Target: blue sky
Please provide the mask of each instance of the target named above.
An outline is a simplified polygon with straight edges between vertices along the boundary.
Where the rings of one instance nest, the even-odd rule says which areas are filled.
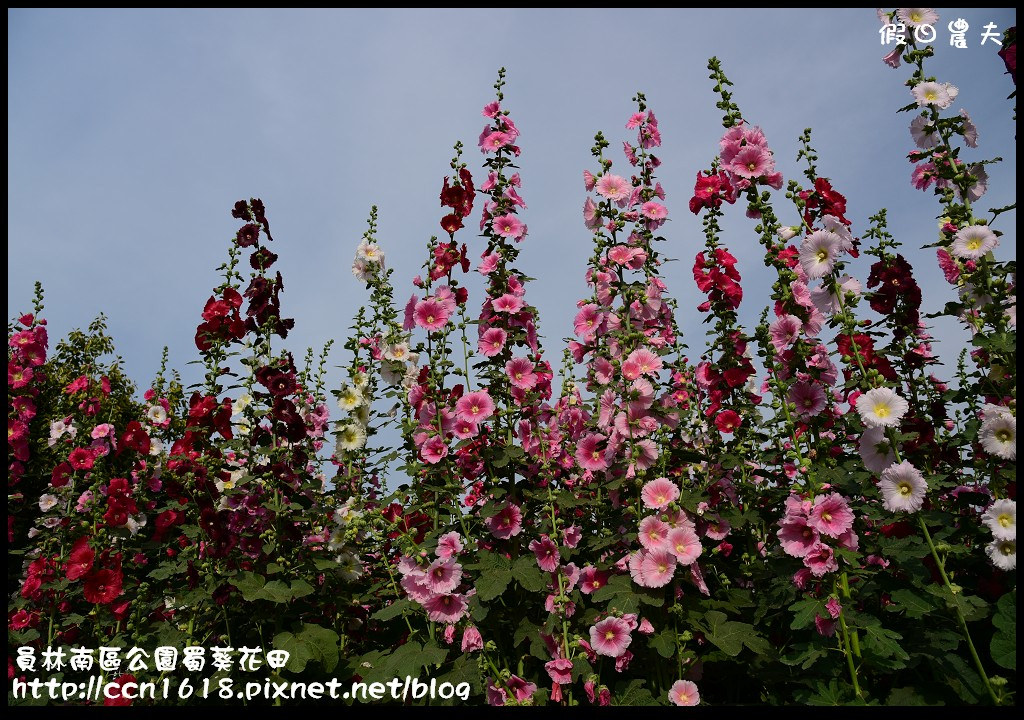
[[[847,198],[856,234],[883,205],[924,290],[926,312],[938,310],[954,296],[924,244],[935,241],[937,200],[910,187],[908,115],[893,112],[910,101],[906,70],[885,67],[874,10],[506,10],[8,10],[8,317],[30,308],[33,281],[42,280],[53,339],[103,313],[128,371],[143,390],[158,367],[163,345],[187,381],[197,380],[193,334],[237,223],[229,214],[234,200],[255,196],[265,201],[285,282],[283,312],[298,321],[286,344],[300,359],[306,348],[337,338],[330,365],[348,362],[340,344],[366,292],[348,270],[371,204],[380,206],[379,239],[395,272],[398,301],[404,304],[442,214],[437,196],[456,140],[466,143],[469,166],[482,181],[476,141],[498,67],[507,67],[506,105],[521,131],[524,220],[531,228],[521,256],[521,269],[535,279],[526,296],[539,308],[548,356],[556,366],[579,299],[586,294],[583,276],[591,245],[581,217],[583,168],[594,169],[589,153],[595,131],[603,130],[615,149],[634,134],[624,128],[639,89],[657,114],[664,141],[659,178],[668,193],[665,255],[681,259],[666,274],[693,357],[705,343],[690,266],[703,241],[699,221],[686,209],[696,172],[710,163],[722,130],[705,64],[710,54],[721,58],[745,117],[763,128],[785,177],[798,177],[797,138],[804,127],[813,127],[820,169]],[[947,22],[961,16],[970,23],[967,50],[940,45],[929,72],[961,88],[956,108],[967,108],[980,130],[980,147],[961,156],[972,161],[1002,154],[1006,162],[990,167],[991,189],[979,206],[996,207],[1014,202],[1016,162],[1010,81],[992,44],[978,46],[983,24],[1015,25],[1015,10],[941,8],[938,43],[948,43]],[[739,258],[745,291],[741,318],[754,324],[774,279],[763,267],[752,223],[738,206],[727,217],[724,241]],[[951,366],[967,334],[944,319],[935,330]],[[1001,258],[1015,257],[1014,218],[1004,218]],[[478,258],[483,244],[468,227],[456,236]],[[783,221],[797,221],[781,192],[775,203]],[[867,264],[854,264],[853,273],[865,281]]]

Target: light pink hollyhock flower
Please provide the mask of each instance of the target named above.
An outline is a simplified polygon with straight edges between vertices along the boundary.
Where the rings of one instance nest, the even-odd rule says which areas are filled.
[[[444,303],[434,298],[426,298],[415,305],[414,316],[416,325],[428,331],[435,331],[445,326],[450,315],[450,311]]]
[[[456,556],[462,552],[464,547],[461,537],[458,532],[453,531],[443,535],[439,538],[437,547],[435,552],[437,556],[442,559],[449,559]]]
[[[524,208],[524,209],[528,207],[522,197],[518,193],[515,188],[510,185],[505,189],[504,196],[512,202],[514,206],[518,206]]]
[[[426,584],[431,592],[437,594],[447,594],[453,592],[461,581],[462,575],[462,567],[455,560],[438,558],[425,570]]]
[[[646,114],[642,112],[638,112],[632,114],[626,125],[626,129],[634,129],[639,127],[644,121],[646,117]]]
[[[591,198],[587,197],[584,203],[583,212],[585,225],[588,229],[595,230],[601,226],[601,218],[598,212],[598,208]]]
[[[576,586],[581,576],[581,570],[573,563],[569,563],[562,568],[562,574],[566,581],[566,588],[565,592],[571,592]]]
[[[591,364],[594,376],[594,380],[601,385],[606,385],[611,381],[614,370],[613,366],[609,360],[603,357],[596,357]]]
[[[450,594],[446,595],[435,595],[422,604],[427,611],[429,620],[433,622],[454,623],[458,622],[466,615],[468,606],[464,596],[460,594]]]
[[[679,497],[679,488],[675,483],[663,477],[650,481],[645,484],[641,492],[641,497],[645,506],[649,509],[661,509],[666,507],[673,502]]]
[[[837,493],[831,493],[827,495],[820,495],[815,498],[814,504],[808,520],[810,526],[823,535],[836,538],[851,529],[854,521],[854,515],[848,504],[847,500]]]
[[[837,234],[826,230],[818,230],[805,238],[799,251],[799,263],[810,279],[819,279],[831,273],[842,251],[842,240]]]
[[[582,306],[580,310],[575,317],[574,322],[574,330],[577,336],[581,337],[586,342],[591,342],[595,339],[596,334],[604,319],[604,315],[599,311],[599,307],[595,304],[589,303]]]
[[[796,414],[802,418],[809,418],[820,414],[826,406],[826,397],[824,391],[819,385],[806,381],[802,381],[794,384],[790,389],[788,395],[788,401],[796,406]]]
[[[507,214],[493,219],[492,226],[497,234],[503,237],[513,239],[518,241],[523,237],[526,231],[526,227],[514,214]]]
[[[640,370],[641,374],[648,375],[652,375],[663,369],[663,363],[660,357],[648,349],[641,347],[631,352],[627,359],[628,362],[636,363]]]
[[[410,298],[405,307],[404,316],[403,329],[407,331],[411,330],[416,326],[415,309],[419,301],[418,295],[413,294]]]
[[[675,705],[680,706],[695,706],[699,704],[700,698],[697,686],[692,681],[684,680],[676,680],[668,691],[669,700]]]
[[[483,649],[483,642],[482,637],[477,627],[473,626],[469,626],[464,630],[461,642],[461,652],[473,652]]]
[[[900,65],[902,53],[906,45],[898,44],[892,51],[885,55],[882,59],[885,64],[894,69],[898,68]]]
[[[534,365],[528,358],[520,357],[516,357],[506,363],[505,370],[507,376],[513,386],[525,390],[530,390],[534,388],[538,382],[538,378],[534,371],[535,369]]]
[[[563,530],[563,543],[570,548],[575,548],[582,538],[582,530],[575,524]]]
[[[491,301],[494,311],[512,314],[518,313],[524,306],[523,300],[519,297],[511,293],[507,293]]]
[[[592,626],[589,631],[590,637],[590,643],[595,653],[609,657],[618,657],[626,651],[632,640],[628,624],[622,618],[614,617],[608,617]]]
[[[808,522],[805,518],[793,516],[787,516],[781,524],[778,534],[784,552],[793,557],[806,557],[819,543],[819,537],[817,532]]]
[[[754,145],[747,145],[739,150],[725,169],[730,171],[743,178],[752,179],[774,172],[774,161],[770,152],[766,147]]]
[[[640,550],[640,575],[642,582],[638,581],[640,585],[651,588],[663,587],[669,583],[673,576],[677,562],[675,555],[666,549]]]
[[[916,164],[912,171],[911,183],[914,188],[918,190],[926,190],[937,178],[937,168],[933,163],[929,162]]]
[[[456,403],[456,414],[459,420],[466,420],[478,423],[492,416],[495,408],[492,400],[486,390],[479,390],[462,396]]]
[[[961,109],[960,114],[963,119],[963,134],[965,142],[970,148],[977,148],[978,132],[976,125],[974,124],[966,110]]]
[[[581,571],[580,582],[580,589],[583,594],[591,594],[608,583],[609,573],[605,571],[600,571],[592,566],[587,566]]]
[[[665,545],[666,539],[671,528],[656,515],[650,515],[642,519],[638,527],[638,538],[642,546],[647,549],[662,549]]]
[[[583,173],[585,188],[587,192],[594,190],[596,183],[596,177],[590,172],[584,169]]]
[[[628,669],[629,664],[633,657],[633,653],[627,649],[623,654],[617,657],[615,661],[615,667],[616,671],[621,673]]]
[[[943,109],[947,108],[951,105],[956,94],[951,95],[949,88],[954,86],[946,85],[931,81],[920,83],[912,88],[912,93],[916,101],[920,107],[933,106]]]
[[[863,423],[868,427],[897,427],[909,408],[909,403],[890,388],[881,387],[873,389],[860,395],[856,400],[855,407]]]
[[[542,535],[539,540],[532,540],[529,545],[529,549],[534,553],[539,567],[546,572],[553,572],[557,570],[560,558],[557,545],[546,535]]]
[[[930,149],[938,145],[941,140],[941,138],[935,126],[931,122],[927,115],[918,115],[912,121],[910,125],[910,131],[915,144],[922,149]]]
[[[500,111],[500,105],[499,101],[494,101],[484,106],[482,112],[483,116],[492,119],[497,116]]]
[[[641,619],[637,628],[638,632],[644,635],[651,635],[655,632],[655,628],[653,626],[647,618]]]
[[[976,260],[982,258],[999,244],[998,236],[986,225],[972,225],[960,229],[956,232],[951,249],[952,255],[958,258],[968,260]]]
[[[699,539],[692,528],[684,527],[678,527],[669,531],[666,540],[666,544],[670,551],[676,558],[677,562],[681,565],[690,565],[700,556],[702,549]]]
[[[859,452],[866,468],[874,474],[880,474],[896,461],[892,446],[885,434],[885,427],[871,427],[866,429],[859,441]]]
[[[478,272],[483,275],[488,275],[496,269],[500,256],[497,252],[492,252],[482,256],[480,264],[477,269]]]
[[[827,573],[832,572],[838,569],[838,563],[834,555],[833,549],[829,546],[819,542],[810,551],[803,559],[805,565],[815,577],[821,577]]]
[[[593,472],[599,471],[607,468],[607,462],[605,458],[605,449],[600,445],[607,437],[596,433],[589,433],[578,441],[575,456],[580,466],[584,469]]]
[[[931,8],[899,8],[896,12],[896,17],[902,22],[912,28],[916,28],[925,25],[935,25],[939,19],[939,15]]]
[[[850,550],[855,551],[859,548],[859,536],[850,529],[838,536],[837,541],[840,547]]]
[[[420,449],[420,456],[423,461],[429,464],[435,464],[448,455],[448,446],[444,439],[436,435],[424,442]]]
[[[790,347],[798,338],[802,328],[802,321],[794,315],[789,314],[776,318],[769,327],[771,338],[771,342],[776,351],[780,353]]]
[[[631,196],[632,188],[628,181],[621,177],[610,173],[604,173],[596,183],[596,191],[601,195],[611,200],[617,202],[627,200]]]
[[[660,221],[666,219],[668,214],[668,211],[666,207],[660,203],[653,201],[649,201],[642,204],[641,207],[641,213],[647,218],[651,220]]]
[[[426,575],[421,570],[417,569],[404,574],[400,583],[403,588],[411,599],[421,604],[425,604],[425,602],[434,596],[428,587]]]
[[[502,540],[519,535],[522,531],[522,514],[520,508],[516,505],[510,503],[501,509],[498,513],[491,517],[486,519],[485,523],[493,536]]]
[[[922,508],[927,491],[927,483],[921,472],[908,461],[904,461],[898,464],[894,464],[882,472],[881,479],[878,486],[883,496],[883,507],[890,512],[917,512]]]
[[[480,335],[478,348],[481,353],[488,357],[492,357],[500,353],[503,348],[507,338],[507,333],[503,330],[499,328],[489,328]]]

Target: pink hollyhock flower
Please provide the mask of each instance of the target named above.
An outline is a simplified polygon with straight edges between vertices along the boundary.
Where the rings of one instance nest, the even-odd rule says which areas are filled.
[[[819,533],[835,538],[850,530],[854,520],[854,514],[848,505],[847,500],[837,493],[817,496],[808,520],[808,524]]]
[[[493,402],[486,390],[479,390],[462,396],[456,403],[456,412],[458,419],[478,423],[489,418],[493,414],[495,407]]]
[[[640,563],[641,575],[643,582],[638,584],[651,588],[663,587],[670,582],[673,576],[677,562],[675,554],[664,549],[652,550],[640,551],[642,556]]]
[[[663,369],[663,362],[659,356],[646,348],[636,348],[628,357],[626,361],[636,363],[640,370],[641,374],[648,375],[652,375]]]
[[[638,531],[639,529],[638,538],[642,546],[646,549],[651,550],[664,548],[666,539],[671,528],[656,515],[651,515],[644,518],[639,524]]]
[[[557,570],[560,558],[557,545],[546,535],[542,535],[540,539],[531,541],[528,548],[534,553],[540,569],[546,572],[553,572]]]
[[[752,179],[774,172],[774,161],[770,152],[766,147],[754,145],[745,145],[735,155],[732,160],[725,168],[743,178]]]
[[[463,571],[461,566],[455,560],[438,558],[425,570],[426,584],[431,593],[442,594],[452,593],[461,581]]]
[[[591,566],[587,566],[581,571],[580,582],[580,589],[583,594],[591,594],[602,587],[607,583],[610,574],[604,571],[599,571],[595,568]]]
[[[505,684],[519,703],[524,702],[533,696],[537,689],[536,684],[527,681],[514,675],[513,674]]]
[[[615,202],[622,202],[628,200],[632,192],[632,187],[623,177],[608,173],[604,173],[596,183],[596,189],[597,193]]]
[[[522,239],[526,232],[526,227],[514,214],[507,214],[493,219],[492,224],[495,232],[502,237],[513,239],[517,241]]]
[[[614,617],[608,617],[592,626],[589,631],[591,646],[596,654],[614,658],[623,654],[631,643],[631,637],[628,624],[622,618]]]
[[[492,306],[495,312],[502,312],[512,314],[518,313],[524,306],[523,300],[519,297],[510,293],[506,293],[498,298],[491,300]]]
[[[935,126],[930,122],[930,118],[926,115],[918,115],[911,121],[910,130],[913,139],[918,148],[925,149],[930,149],[936,146],[941,142],[941,138]]]
[[[406,592],[410,599],[423,605],[434,596],[428,587],[426,575],[421,570],[417,569],[403,575],[400,584]]]
[[[594,190],[596,183],[596,177],[590,172],[584,169],[583,173],[585,188],[587,192]]]
[[[463,440],[475,437],[479,431],[479,427],[477,423],[467,420],[456,420],[451,430],[457,439]]]
[[[711,516],[706,519],[708,524],[704,531],[705,536],[713,540],[722,540],[728,535],[731,530],[731,526],[729,522],[716,516]]]
[[[464,547],[459,533],[453,531],[443,535],[439,538],[437,547],[435,552],[438,557],[442,559],[448,559],[456,556],[461,553]]]
[[[488,357],[492,357],[500,353],[503,348],[507,338],[507,333],[503,330],[499,328],[489,328],[480,335],[478,348],[482,354]]]
[[[841,613],[842,607],[837,597],[832,596],[826,603],[826,608],[832,619],[838,619]]]
[[[645,484],[641,492],[641,497],[645,506],[649,509],[661,509],[666,507],[673,502],[679,497],[679,488],[675,483],[663,477],[650,481]]]
[[[951,284],[955,285],[959,279],[960,275],[960,271],[959,267],[948,251],[942,247],[937,250],[938,263],[941,269],[947,282]]]
[[[485,126],[484,131],[481,135],[478,142],[481,152],[485,154],[496,151],[512,143],[513,139],[509,134],[498,131],[492,131],[490,126]]]
[[[769,328],[771,338],[771,342],[776,351],[780,353],[787,349],[796,341],[802,328],[802,322],[798,317],[788,314],[777,318],[772,323]]]
[[[482,112],[483,116],[492,119],[496,117],[500,111],[500,105],[499,101],[494,101],[484,106]]]
[[[593,472],[603,470],[607,468],[607,462],[605,458],[605,450],[599,444],[606,439],[606,436],[594,433],[589,433],[578,441],[575,456],[580,466],[586,470]]]
[[[796,414],[802,418],[808,418],[818,415],[826,406],[826,397],[822,388],[817,384],[805,381],[801,381],[794,384],[790,389],[788,395],[788,401],[796,406]]]
[[[497,252],[492,252],[482,256],[480,264],[477,269],[478,272],[483,275],[488,275],[496,269],[500,256]]]
[[[817,532],[804,517],[787,516],[781,524],[778,534],[784,552],[793,557],[806,557],[819,543],[819,537]]]
[[[477,651],[483,649],[483,644],[482,637],[476,626],[469,626],[464,630],[461,642],[461,650],[463,653]]]
[[[595,339],[597,331],[603,321],[604,317],[596,304],[588,303],[583,306],[577,314],[574,320],[574,330],[577,336],[581,337],[586,342],[591,342]]]
[[[545,668],[553,682],[558,685],[565,684],[572,684],[571,673],[573,666],[572,661],[566,658],[559,658],[545,663]]]
[[[504,540],[510,537],[516,536],[522,532],[522,514],[520,508],[516,505],[510,503],[503,507],[498,513],[491,517],[486,519],[485,523],[490,531],[496,538]]]
[[[831,620],[816,614],[815,619],[815,626],[818,633],[824,637],[833,637],[835,633],[838,624],[835,620]]]
[[[591,198],[587,197],[584,203],[583,212],[585,225],[588,229],[595,230],[601,226],[601,218],[598,212],[598,208]]]
[[[691,681],[685,680],[676,680],[668,691],[669,700],[674,704],[678,706],[695,706],[699,704],[700,698],[697,686]]]
[[[416,303],[414,311],[414,317],[416,325],[426,330],[431,331],[438,330],[446,325],[450,315],[450,311],[446,304],[435,298],[426,298]]]
[[[666,544],[669,550],[676,558],[677,562],[681,565],[690,565],[700,556],[702,549],[698,536],[691,527],[677,527],[670,530],[667,535]]]
[[[516,357],[506,363],[505,368],[506,374],[513,386],[525,390],[530,390],[534,388],[538,381],[538,376],[534,373],[535,368],[533,363],[528,358]]]
[[[448,446],[444,439],[435,435],[425,442],[420,449],[420,456],[423,461],[430,464],[435,464],[448,455]]]
[[[813,547],[803,559],[805,565],[815,577],[821,577],[827,573],[832,572],[838,569],[838,564],[831,547],[819,542]]]
[[[468,606],[464,596],[460,594],[450,594],[446,595],[436,595],[421,603],[427,611],[429,620],[433,622],[452,623],[458,622],[466,615]]]
[[[651,220],[659,221],[667,218],[668,211],[666,207],[660,203],[653,201],[648,201],[641,206],[641,213],[646,217]]]
[[[582,538],[582,531],[578,526],[573,525],[563,530],[563,543],[570,548],[575,548]]]
[[[416,326],[415,313],[415,308],[419,301],[418,295],[413,294],[410,298],[405,307],[404,315],[403,328],[405,331],[411,330]]]
[[[960,114],[963,120],[963,136],[967,146],[973,148],[977,148],[978,136],[977,126],[974,124],[966,110],[961,109]]]
[[[486,690],[487,702],[489,706],[504,706],[507,698],[507,692],[502,688],[494,686],[490,678],[488,678]]]

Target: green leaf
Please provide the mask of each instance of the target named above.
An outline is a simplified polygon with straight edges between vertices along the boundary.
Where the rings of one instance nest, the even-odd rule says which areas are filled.
[[[667,629],[652,637],[649,642],[650,647],[657,651],[662,657],[667,658],[673,657],[676,651],[676,631]]]
[[[249,572],[241,572],[233,578],[231,582],[239,591],[242,595],[243,599],[249,602],[262,598],[262,591],[265,584],[265,579],[260,575]]]
[[[305,669],[306,665],[313,657],[312,651],[305,643],[301,641],[292,633],[286,631],[275,636],[273,640],[273,644],[276,649],[284,650],[290,654],[285,668],[292,672],[301,673]]]
[[[524,639],[531,638],[535,636],[539,633],[540,627],[524,617],[520,621],[519,625],[516,629],[513,638],[513,646],[517,648]]]
[[[897,641],[902,640],[902,635],[894,631],[884,628],[880,625],[869,625],[864,628],[867,635],[864,645],[871,648],[882,657],[895,657],[904,660],[908,660],[909,656],[903,649]]]
[[[1016,670],[1016,644],[1015,631],[1016,595],[1015,591],[1005,594],[997,602],[995,615],[993,617],[992,622],[996,629],[990,644],[990,651],[993,661],[1003,668],[1011,670]]]
[[[815,618],[818,614],[823,614],[824,608],[820,600],[814,599],[804,599],[796,602],[789,606],[789,609],[794,612],[794,617],[790,625],[790,629],[799,629],[813,625]]]
[[[913,687],[904,687],[902,688],[893,688],[885,702],[886,705],[894,706],[923,706],[930,705],[926,701],[917,694]]]
[[[274,580],[267,583],[258,592],[245,599],[259,598],[264,599],[277,604],[286,603],[291,599],[291,591],[287,583],[281,580]]]
[[[718,611],[710,611],[704,614],[705,625],[704,630],[707,639],[728,655],[735,656],[739,654],[745,645],[756,654],[763,654],[768,652],[770,647],[767,641],[756,633],[751,625],[744,623],[728,620],[726,615]]]
[[[912,590],[904,588],[894,591],[891,595],[892,600],[896,602],[896,606],[888,606],[905,610],[909,618],[919,618],[928,613],[935,610],[935,606],[930,603],[922,597]]]
[[[608,610],[616,609],[624,613],[635,613],[639,607],[639,599],[634,590],[630,577],[626,575],[617,575],[610,578],[607,584],[594,592],[592,597],[595,602],[601,602],[608,601]]]
[[[488,601],[497,597],[503,593],[513,578],[511,570],[495,568],[496,569],[487,570],[482,573],[476,583],[477,593],[477,597],[482,601]]]
[[[838,682],[833,679],[826,686],[823,681],[818,681],[815,686],[815,693],[806,699],[806,704],[816,706],[836,706],[846,704],[843,691]]]
[[[301,631],[296,637],[310,648],[313,659],[319,661],[326,672],[330,673],[336,668],[339,658],[339,635],[334,630],[317,625],[304,623]]]
[[[617,699],[615,704],[621,706],[648,706],[656,704],[650,691],[642,686],[647,682],[642,679],[635,679],[623,690],[616,693]]]
[[[512,573],[519,585],[529,592],[538,592],[544,589],[545,585],[545,578],[536,564],[535,558],[530,555],[524,555],[516,560],[512,567]]]
[[[404,599],[399,599],[388,605],[378,610],[371,615],[371,619],[383,621],[389,621],[404,614],[406,610],[413,606],[412,600]]]
[[[311,594],[314,592],[314,588],[308,583],[301,579],[291,582],[291,596],[293,599],[303,597]]]

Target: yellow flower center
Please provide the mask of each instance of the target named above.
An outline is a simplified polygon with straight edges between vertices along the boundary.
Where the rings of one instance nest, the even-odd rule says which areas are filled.
[[[829,257],[828,251],[824,249],[820,249],[816,254],[816,257],[819,262],[826,262]]]
[[[1009,527],[1013,525],[1013,519],[1008,513],[1003,513],[998,516],[998,522],[1001,526],[1005,528]]]
[[[881,404],[876,405],[873,411],[875,415],[879,418],[886,418],[890,415],[890,411],[887,405]]]
[[[967,241],[966,246],[968,250],[974,251],[978,250],[981,246],[981,241],[977,238],[972,238]]]
[[[898,487],[899,487],[899,491],[902,496],[909,496],[913,491],[912,486],[907,482],[901,482]]]

